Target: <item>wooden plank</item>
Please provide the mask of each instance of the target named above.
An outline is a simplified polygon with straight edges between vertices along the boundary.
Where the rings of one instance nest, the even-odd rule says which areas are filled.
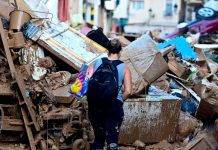
[[[164,56],[166,55],[175,49],[177,47],[175,46],[170,46],[168,47],[167,47],[161,50],[160,51],[163,57]]]
[[[191,88],[187,87],[179,81],[175,79],[175,81],[183,87],[196,99],[199,104],[201,100],[201,99]]]
[[[30,98],[26,96],[26,92],[25,85],[24,81],[20,72],[18,71],[19,72],[15,73],[15,77],[20,90],[23,98],[20,102],[20,103],[24,102],[26,105],[28,111],[30,115],[33,122],[34,126],[36,130],[36,131],[40,131],[40,127],[37,121],[37,117],[36,113],[33,109],[34,107],[32,102]]]
[[[33,115],[32,108],[29,107],[32,105],[29,105],[30,101],[31,100],[27,100],[25,94],[25,84],[22,83],[22,76],[19,76],[16,72],[16,71],[11,54],[9,48],[7,41],[7,38],[4,31],[3,26],[1,20],[0,23],[0,29],[1,37],[5,51],[9,66],[11,73],[12,78],[15,78],[17,82],[21,93],[27,105],[27,107],[31,116],[31,120],[32,118],[37,124],[36,119]],[[23,116],[24,122],[28,137],[30,144],[31,150],[36,150],[36,148],[34,144],[34,140],[31,129],[28,125],[27,114],[24,109],[25,108],[21,107],[21,112]],[[39,126],[39,125],[34,124],[37,131],[40,129]],[[21,98],[19,95],[18,98],[19,102],[21,102]]]
[[[54,55],[59,58],[66,63],[72,67],[76,70],[79,71],[80,67],[74,63],[82,64],[87,63],[85,64],[90,64],[102,54],[106,52],[108,50],[97,43],[90,39],[85,36],[78,31],[70,27],[66,29],[57,34],[52,36],[48,38],[43,40],[39,39],[38,42],[38,44],[45,48],[47,50]],[[80,38],[84,40],[87,45],[89,45],[89,47],[94,47],[92,51],[92,53],[96,54],[97,56],[93,58],[89,62],[84,60],[83,56],[81,56],[64,45],[62,45],[62,43],[54,39],[54,37],[60,36],[66,32],[71,32]],[[52,48],[55,47],[58,49],[63,50],[67,53],[68,57],[72,58],[73,61],[70,61],[70,60],[66,58],[54,49]]]
[[[14,134],[14,131],[13,134],[8,135],[10,134],[5,135],[7,134],[0,134],[0,150],[8,150],[6,149],[1,149],[2,147],[1,142],[10,142],[8,143],[19,142],[20,144],[20,134],[16,135],[18,134]]]
[[[23,107],[19,107],[21,108],[21,112],[23,117],[24,124],[26,129],[27,134],[31,149],[32,150],[36,150],[36,147],[34,143],[34,139],[32,131],[30,126],[28,125],[29,123],[27,114],[24,108]],[[18,94],[18,101],[21,102],[22,100],[21,96]]]
[[[207,135],[204,134],[199,137],[199,138],[192,141],[186,146],[184,150],[190,150],[202,140],[203,140],[203,138]]]
[[[107,52],[107,49],[95,42],[84,35],[78,31],[70,27],[69,30],[76,34],[80,37],[81,37],[90,45],[96,48],[99,53]]]
[[[21,132],[25,131],[23,124],[24,126],[24,124],[22,120],[20,119],[14,119],[4,118],[3,120],[2,131],[8,131]]]
[[[188,81],[178,77],[174,75],[167,72],[166,71],[166,75],[172,77],[181,81],[185,83],[189,82]]]
[[[0,86],[0,95],[3,96],[13,96],[14,95],[14,91],[12,91],[11,87],[10,89],[10,84],[8,83],[1,83]]]
[[[67,86],[60,87],[54,90],[52,90],[52,92],[55,97],[57,101],[57,103],[68,104],[72,103],[72,102],[75,97],[71,94],[68,92],[68,91],[70,87],[69,85],[65,85]]]
[[[10,70],[11,70],[11,75],[13,79],[14,77],[15,67],[13,63],[13,59],[12,59],[8,44],[7,39],[7,37],[4,30],[3,25],[1,20],[0,22],[0,31],[1,37],[5,51],[6,55]]]
[[[64,50],[68,53],[73,57],[77,59],[83,63],[86,63],[83,58],[80,58],[82,57],[78,55],[69,49],[67,47],[63,46],[55,40],[51,38],[47,40],[46,41],[50,44],[56,46]]]
[[[73,63],[67,59],[63,56],[61,55],[50,47],[47,43],[41,40],[37,40],[39,41],[37,43],[41,46],[43,47],[49,52],[63,61],[67,64],[75,69],[75,70],[79,71],[80,68],[78,67]]]

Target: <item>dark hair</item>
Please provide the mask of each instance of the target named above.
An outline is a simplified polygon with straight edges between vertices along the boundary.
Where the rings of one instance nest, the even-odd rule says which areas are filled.
[[[109,52],[109,53],[114,54],[118,54],[121,50],[122,49],[120,41],[117,39],[113,39],[109,41],[108,44],[107,48]]]

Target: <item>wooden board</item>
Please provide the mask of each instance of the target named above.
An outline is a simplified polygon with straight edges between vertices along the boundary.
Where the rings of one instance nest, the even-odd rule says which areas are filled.
[[[45,48],[48,51],[69,65],[75,69],[79,71],[79,69],[82,65],[83,64],[89,64],[91,63],[98,58],[102,56],[107,56],[107,50],[103,47],[97,43],[87,37],[76,30],[72,28],[65,24],[60,24],[62,25],[57,25],[47,30],[45,30],[38,41],[38,44]]]

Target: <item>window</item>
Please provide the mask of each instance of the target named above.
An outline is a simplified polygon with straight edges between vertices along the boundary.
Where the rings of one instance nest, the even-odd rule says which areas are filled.
[[[116,6],[118,6],[120,2],[120,0],[116,0]]]
[[[144,0],[135,0],[133,1],[132,2],[132,8],[136,10],[143,9],[144,9]]]
[[[168,0],[166,1],[165,12],[165,16],[172,16],[173,14],[173,7],[172,0]]]

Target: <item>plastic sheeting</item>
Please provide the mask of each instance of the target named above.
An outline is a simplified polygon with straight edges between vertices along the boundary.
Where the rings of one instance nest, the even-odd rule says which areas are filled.
[[[182,37],[178,37],[168,41],[166,41],[163,43],[158,44],[157,47],[159,49],[165,49],[163,48],[173,45],[177,46],[176,47],[176,52],[180,55],[181,55],[182,58],[186,60],[192,59],[196,59],[197,58],[197,54],[194,51],[194,50],[189,44],[184,37],[180,36]]]

